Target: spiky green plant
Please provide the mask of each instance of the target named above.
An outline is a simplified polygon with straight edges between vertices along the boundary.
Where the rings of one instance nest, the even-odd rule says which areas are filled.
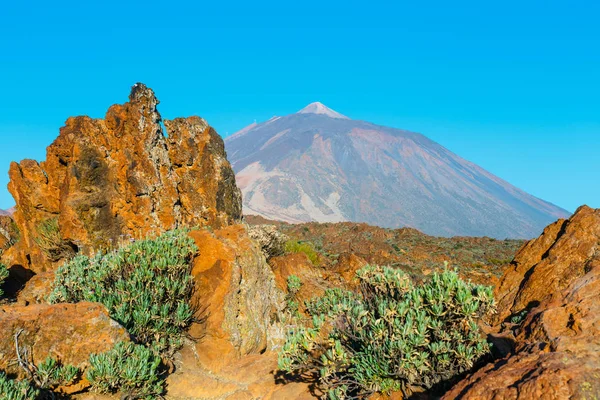
[[[363,398],[374,392],[386,393],[403,390],[407,395],[412,387],[430,388],[437,383],[448,380],[471,368],[480,357],[489,352],[489,347],[475,321],[495,309],[491,288],[465,282],[459,278],[456,272],[447,270],[433,275],[429,281],[419,286],[414,286],[410,278],[398,269],[378,266],[366,266],[357,273],[360,290],[355,292],[331,288],[321,297],[307,303],[307,311],[313,317],[310,325],[293,327],[279,355],[279,370],[309,376],[316,380],[330,399]]]
[[[315,249],[313,245],[309,242],[291,240],[286,242],[285,247],[285,253],[303,253],[306,255],[313,265],[318,266],[320,261],[318,252]]]
[[[48,300],[52,303],[87,301],[102,303],[106,306],[112,318],[118,321],[132,334],[136,341],[146,344],[164,356],[170,356],[181,344],[186,330],[194,319],[195,309],[190,303],[193,289],[193,280],[191,274],[191,261],[198,248],[184,230],[175,230],[166,233],[155,239],[140,240],[105,254],[99,253],[92,257],[78,255],[58,269],[53,288]]]
[[[9,276],[9,272],[5,265],[1,263],[0,264],[0,297],[4,296],[2,295],[4,294],[2,288],[1,290],[1,286],[6,278]]]
[[[93,390],[102,393],[114,393],[119,392],[129,399],[155,399],[164,393],[164,379],[160,373],[161,359],[149,349],[141,345],[131,343],[119,342],[114,348],[107,352],[99,354],[92,354],[89,359],[90,365],[86,375]]]
[[[16,380],[8,378],[4,372],[0,372],[0,400],[36,400],[41,393],[26,380]]]

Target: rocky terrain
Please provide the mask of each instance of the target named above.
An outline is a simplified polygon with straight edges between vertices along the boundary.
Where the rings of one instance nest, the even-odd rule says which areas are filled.
[[[291,298],[290,275],[302,282],[294,294],[299,316],[307,313],[306,302],[330,289],[357,290],[356,272],[368,264],[384,264],[403,271],[414,284],[427,281],[446,264],[466,280],[494,286],[498,311],[478,327],[494,345],[490,354],[456,378],[426,390],[412,387],[412,398],[477,399],[591,399],[600,397],[600,311],[597,300],[600,290],[600,211],[583,206],[571,217],[550,223],[539,237],[529,241],[468,237],[433,237],[410,228],[390,229],[351,222],[291,224],[242,215],[242,200],[220,136],[199,116],[162,122],[153,91],[141,84],[133,86],[128,103],[112,106],[102,121],[79,116],[68,120],[42,163],[27,160],[11,165],[9,186],[17,204],[14,217],[0,216],[0,262],[9,268],[4,278],[0,267],[0,371],[13,379],[32,379],[40,385],[41,366],[48,356],[81,369],[77,378],[53,387],[55,397],[82,399],[159,398],[155,395],[136,396],[134,391],[99,394],[89,376],[94,354],[109,352],[120,343],[140,343],[129,322],[117,315],[121,305],[103,301],[51,302],[59,281],[88,299],[106,299],[105,287],[86,288],[86,280],[99,277],[125,293],[121,283],[142,270],[153,276],[141,247],[130,247],[147,241],[147,250],[153,250],[153,239],[174,228],[192,228],[183,234],[194,248],[188,266],[193,289],[189,298],[194,314],[184,329],[184,339],[172,354],[161,354],[159,375],[164,381],[164,398],[175,400],[208,399],[313,399],[325,395],[308,377],[288,376],[278,369],[278,355],[288,335]],[[96,261],[112,257],[117,264],[130,257],[134,262],[116,276],[106,276],[82,261],[87,253]],[[162,260],[172,259],[178,248],[167,248],[154,261],[158,271],[172,271]],[[164,284],[159,275],[126,296],[145,297],[150,286]],[[373,395],[370,399],[407,398],[399,392]],[[64,275],[64,265],[71,265],[83,281]],[[315,105],[309,111],[330,119],[329,111]],[[160,314],[159,305],[150,305],[156,316]],[[186,299],[174,299],[182,305]]]
[[[225,139],[226,148],[244,198],[244,213],[287,222],[330,222],[351,221],[391,228],[411,227],[434,236],[488,236],[496,238],[531,238],[537,236],[547,224],[569,215],[567,211],[524,192],[420,134],[350,119],[317,102],[294,114],[273,118],[265,122],[251,125]]]
[[[510,353],[504,357],[483,367],[453,388],[443,398],[484,399],[592,399],[600,396],[600,306],[597,300],[600,293],[600,210],[583,206],[568,220],[560,220],[546,228],[540,237],[529,242],[519,252],[503,277],[496,291],[500,311],[497,316],[496,325],[500,331],[498,336],[513,343]]]
[[[269,220],[256,216],[246,216],[245,221],[252,225],[270,224],[274,225],[292,240],[309,244],[315,251],[318,267],[324,271],[339,271],[346,281],[351,280],[357,269],[367,264],[388,265],[400,268],[417,280],[422,280],[428,275],[437,270],[443,269],[446,262],[452,268],[458,268],[463,276],[475,282],[491,284],[498,281],[518,250],[525,242],[521,240],[500,240],[484,237],[455,237],[449,238],[430,236],[411,228],[387,229],[365,224],[347,222],[337,223],[316,223],[292,224]]]

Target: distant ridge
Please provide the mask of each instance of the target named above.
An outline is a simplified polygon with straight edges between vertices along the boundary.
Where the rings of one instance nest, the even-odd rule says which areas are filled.
[[[316,221],[321,222],[355,221],[393,228],[406,226],[416,228],[427,234],[442,236],[488,236],[498,238],[531,238],[540,234],[545,226],[559,218],[569,217],[568,211],[528,194],[441,146],[421,134],[351,119],[317,102],[308,105],[297,113],[253,124],[225,139],[226,148],[242,193],[245,213],[288,222]]]
[[[0,208],[0,216],[12,216],[12,215],[14,212],[14,207],[11,208],[7,210],[1,210]]]

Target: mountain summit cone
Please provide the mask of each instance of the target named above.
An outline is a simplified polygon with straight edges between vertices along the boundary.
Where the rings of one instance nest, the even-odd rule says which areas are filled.
[[[316,114],[325,115],[332,118],[343,119],[349,119],[349,118],[335,111],[330,108],[319,102],[313,102],[308,105],[296,113],[299,114]]]

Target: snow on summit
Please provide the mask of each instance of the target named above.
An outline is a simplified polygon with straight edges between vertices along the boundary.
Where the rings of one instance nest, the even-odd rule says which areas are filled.
[[[301,114],[320,114],[328,116],[332,118],[345,119],[349,119],[349,118],[329,108],[323,104],[319,102],[313,102],[296,113]]]

